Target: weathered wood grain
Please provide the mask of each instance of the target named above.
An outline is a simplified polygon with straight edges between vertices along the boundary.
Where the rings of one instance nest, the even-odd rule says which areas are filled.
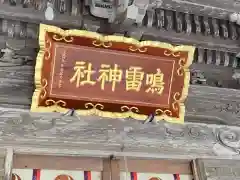
[[[33,169],[37,169],[66,170],[75,170],[82,171],[86,170],[97,171],[102,171],[103,169],[103,163],[101,158],[79,157],[73,157],[69,156],[65,157],[61,156],[52,156],[36,155],[18,154],[14,154],[13,161],[13,168],[16,169],[22,169],[26,168]]]
[[[200,34],[199,35],[193,34],[190,35],[182,33],[178,33],[170,31],[166,31],[152,27],[153,28],[141,27],[141,29],[123,27],[123,29],[127,31],[129,28],[129,31],[141,31],[143,34],[142,40],[156,40],[160,41],[179,45],[183,44],[184,45],[193,45],[199,48],[206,49],[222,51],[230,52],[235,53],[239,51],[239,47],[238,42],[237,40],[230,40],[226,39],[226,40],[218,38],[214,38],[210,36],[204,36]]]
[[[193,45],[199,48],[206,49],[221,51],[225,52],[238,53],[239,51],[239,44],[237,40],[233,40],[227,39],[226,40],[218,38],[214,38],[210,36],[206,36],[194,34],[190,34],[190,35],[183,33],[179,33],[172,31],[171,30],[167,31],[161,29],[157,29],[154,27],[141,27],[141,29],[138,28],[133,26],[126,26],[122,25],[118,30],[117,28],[115,32],[124,34],[126,32],[136,32],[141,31],[142,33],[142,40],[156,40],[169,43],[176,44],[181,45],[179,44],[188,45]],[[85,19],[84,22],[86,28],[87,26],[87,29],[92,30],[92,26],[94,26],[96,30],[100,28],[100,24],[98,23],[96,19],[95,21],[91,19]],[[23,40],[18,40],[20,41],[28,47],[38,48],[37,44],[37,40],[32,39],[30,40],[26,39],[26,40],[21,39]],[[7,37],[3,36],[1,37],[0,35],[0,47],[4,47]],[[61,27],[64,27],[65,22],[60,22]],[[53,25],[56,23],[54,23],[50,22],[52,23],[47,23]],[[75,25],[71,25],[72,28]]]
[[[107,180],[111,180],[111,159],[109,158],[107,158],[103,160],[103,168],[104,166],[102,173],[102,179]]]
[[[177,172],[180,174],[192,174],[190,163],[191,160],[172,160],[174,159],[169,160],[161,159],[163,160],[155,159],[148,159],[150,160],[142,159],[134,159],[128,158],[124,160],[124,158],[121,158],[120,161],[120,171],[122,172],[126,171],[126,166],[128,170],[128,172],[155,173],[163,172],[167,174],[173,174]],[[150,165],[151,166],[146,166],[146,164]]]
[[[239,164],[240,166],[240,161],[232,160],[226,160],[208,159],[199,159],[195,160],[195,168],[198,173],[198,176],[199,180],[211,180],[215,179],[220,180],[239,180],[240,178],[240,171]]]
[[[6,151],[6,153],[4,167],[4,180],[11,180],[12,178],[12,173],[13,157],[13,150],[12,148],[7,148]]]
[[[169,1],[163,1],[161,7],[165,9],[170,9],[175,11],[184,12],[192,14],[196,14],[196,15],[213,17],[221,19],[228,19],[230,14],[234,12],[239,12],[240,10],[239,2],[238,1],[230,0],[231,1],[223,0],[219,1],[215,0],[207,1],[209,0],[196,0],[198,1],[192,0],[171,0]]]
[[[54,21],[47,21],[45,18],[44,12],[43,11],[39,11],[32,8],[23,8],[19,6],[10,6],[6,4],[1,4],[0,7],[0,18],[26,22],[38,24],[41,23],[56,25],[67,28],[69,27],[76,28],[81,28],[82,26],[82,19],[81,15],[75,16],[69,16],[57,13],[55,15]]]
[[[20,49],[29,48],[36,48],[40,47],[38,45],[38,43],[36,39],[26,39],[14,38],[14,43],[16,43],[13,47],[17,45],[19,45]],[[7,37],[7,35],[4,35],[0,33],[0,49],[3,49],[7,47],[7,43],[8,45],[9,43],[11,48],[11,43],[10,45],[12,38]]]
[[[182,12],[199,15],[204,16],[208,16],[217,18],[222,19],[228,19],[230,14],[235,12],[239,12],[239,2],[233,0],[229,1],[223,0],[219,1],[213,0],[209,1],[205,0],[203,1],[197,0],[199,1],[186,0],[182,1],[182,0],[172,0],[168,1],[162,1],[161,4],[161,8]],[[74,2],[72,3],[74,8],[68,8],[67,13],[69,13],[69,9],[72,9],[72,14],[77,14],[73,12],[77,11],[74,9],[78,6],[74,4],[76,2],[72,1]],[[46,4],[37,9],[44,10],[45,7],[46,9]],[[54,7],[57,11],[62,13],[63,11],[60,10],[59,7]],[[22,8],[23,10],[22,6],[11,6],[14,8]],[[9,4],[4,3],[6,4],[0,4],[3,5],[9,6]]]
[[[63,161],[73,162],[71,166],[78,169],[84,166],[77,164],[73,165],[77,160],[77,156],[113,157],[120,161],[117,172],[125,170],[123,159],[127,157],[127,162],[130,171],[137,170],[142,172],[147,170],[140,165],[144,165],[144,159],[149,159],[147,162],[156,163],[161,159],[172,159],[174,163],[181,163],[178,159],[183,159],[182,163],[184,167],[175,165],[175,169],[179,172],[189,173],[190,169],[187,162],[194,159],[194,173],[199,180],[210,180],[214,179],[225,180],[232,180],[239,179],[239,168],[238,166],[240,158],[239,151],[239,136],[240,131],[239,127],[193,123],[187,123],[183,125],[172,124],[161,122],[158,124],[146,124],[130,119],[109,119],[90,116],[86,117],[78,116],[63,116],[57,113],[30,113],[26,111],[18,111],[15,109],[1,109],[0,124],[1,133],[0,138],[1,148],[9,149],[7,155],[6,160],[11,163],[13,148],[16,155],[19,159],[15,159],[15,167],[35,167],[40,168],[45,167],[57,169],[52,163],[43,162],[39,164],[37,158],[47,158]],[[99,160],[93,158],[92,164],[88,162],[87,163],[90,170],[94,164],[94,169],[105,168]],[[158,171],[160,167],[156,169],[148,169],[152,172]],[[60,157],[63,156],[75,156],[75,160],[71,157]],[[25,161],[32,156],[31,162]],[[142,163],[134,158],[141,158]],[[52,155],[52,157],[47,157],[42,155]],[[11,167],[5,162],[5,167]],[[41,156],[33,156],[37,154],[41,154]],[[105,174],[109,174],[107,168]],[[167,169],[161,168],[167,171],[172,172]],[[168,160],[167,164],[171,167]]]
[[[166,123],[162,121],[157,124],[143,124],[142,122],[131,119],[114,119],[102,118],[91,116],[66,116],[56,113],[30,113],[27,111],[18,111],[15,109],[1,109],[0,125],[1,132],[0,139],[1,148],[12,147],[15,153],[28,154],[79,156],[108,157],[113,155],[117,158],[125,157],[158,158],[186,159],[205,158],[215,158],[240,159],[239,152],[239,140],[238,138],[240,131],[239,127],[216,125],[210,125],[198,123],[186,123],[182,125]],[[230,136],[234,138],[229,139]]]

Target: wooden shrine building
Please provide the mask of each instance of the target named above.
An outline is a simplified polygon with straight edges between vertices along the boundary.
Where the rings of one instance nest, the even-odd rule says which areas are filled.
[[[240,180],[240,62],[238,58],[240,51],[240,2],[236,0],[151,0],[142,1],[138,0],[129,3],[137,4],[139,8],[136,17],[132,18],[124,11],[112,13],[110,17],[106,18],[108,11],[101,12],[95,7],[114,9],[116,4],[122,1],[112,1],[111,5],[103,4],[110,1],[56,0],[0,0],[0,142],[1,166],[0,177],[5,180],[52,179],[60,180],[71,179],[135,180],[139,179],[152,180],[184,179],[205,180]],[[134,38],[140,41],[150,40],[163,42],[175,45],[196,46],[193,63],[190,67],[191,74],[189,92],[186,102],[185,124],[170,123],[165,121],[140,121],[128,118],[106,118],[95,116],[78,116],[71,112],[67,114],[43,112],[39,113],[30,112],[33,93],[35,88],[34,81],[36,59],[39,48],[38,38],[40,24],[54,25],[66,29],[76,29]]]

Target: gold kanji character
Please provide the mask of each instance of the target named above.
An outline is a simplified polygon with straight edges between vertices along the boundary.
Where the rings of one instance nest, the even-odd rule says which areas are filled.
[[[86,84],[93,85],[95,85],[96,82],[91,80],[91,76],[96,72],[92,70],[92,64],[90,63],[89,62],[86,66],[86,62],[82,61],[77,61],[75,64],[74,69],[75,73],[71,79],[70,80],[70,81],[72,84],[75,80],[76,82],[76,87],[82,86]]]
[[[103,91],[105,87],[105,83],[107,82],[111,82],[112,84],[112,91],[115,91],[116,85],[116,83],[121,81],[122,79],[122,74],[123,74],[121,69],[118,69],[118,65],[114,64],[114,68],[112,69],[110,65],[102,64],[101,67],[100,71],[99,69],[100,75],[97,80],[97,81],[101,82],[101,88]]]
[[[101,67],[100,71],[99,69],[100,75],[97,80],[97,81],[101,81],[101,88],[103,91],[105,87],[105,83],[109,81],[110,66],[111,65],[102,64]]]
[[[163,81],[164,74],[162,73],[160,69],[157,69],[157,73],[155,74],[147,74],[146,79],[146,85],[147,85],[151,86],[147,89],[146,90],[147,93],[151,92],[152,93],[158,93],[156,94],[161,95],[164,89],[164,85],[165,83]]]
[[[143,72],[141,67],[132,67],[134,66],[130,67],[127,71],[126,69],[126,89],[127,91],[134,90],[138,92],[139,91],[140,91],[142,85],[142,81],[144,78],[144,72]]]

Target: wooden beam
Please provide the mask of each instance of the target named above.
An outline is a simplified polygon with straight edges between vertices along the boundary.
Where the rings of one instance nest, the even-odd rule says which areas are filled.
[[[38,42],[38,40],[36,39],[31,39],[25,38],[27,39],[13,38],[7,37],[7,35],[4,35],[0,33],[0,49],[3,49],[7,47],[8,40],[9,41],[14,41],[16,47],[17,44],[19,44],[20,49],[31,48],[37,48],[39,47]],[[11,48],[11,45],[10,46]]]
[[[221,19],[228,19],[230,13],[239,12],[240,10],[239,6],[237,2],[227,2],[223,0],[219,1],[209,1],[205,0],[203,1],[197,0],[199,1],[186,0],[182,1],[182,0],[175,1],[177,0],[170,0],[166,2],[164,1],[162,2],[160,7],[164,9],[187,13],[194,14],[201,16],[207,16],[216,18]],[[23,8],[20,6],[13,6],[11,7],[6,9],[6,11],[13,11],[13,9],[16,9],[16,12],[24,12],[25,9],[26,13],[32,11],[34,11],[33,14],[36,12],[33,9],[27,8]],[[1,4],[1,7],[9,7],[9,5],[5,4]],[[13,16],[15,14],[12,14],[8,13],[9,16]],[[27,9],[29,9],[31,10],[27,10]]]
[[[5,152],[8,150],[4,149],[1,149],[0,156],[0,178],[1,180],[8,179],[8,178],[11,173],[11,168],[10,170],[11,166],[11,162],[10,161],[12,160],[8,161],[8,165],[9,165],[5,171],[5,166],[7,166],[6,161],[7,160],[6,157],[7,153]]]
[[[132,32],[136,32],[140,31],[143,32],[142,40],[158,40],[158,41],[170,43],[178,45],[191,45],[195,46],[199,48],[206,49],[221,51],[225,52],[238,53],[240,49],[239,45],[238,40],[234,40],[226,39],[215,38],[211,36],[205,36],[201,34],[193,34],[193,33],[189,35],[185,33],[178,33],[171,31],[167,31],[153,27],[149,28],[150,27],[133,28],[135,27],[129,28],[126,27],[122,28],[128,31]]]
[[[44,12],[42,11],[36,10],[32,8],[23,8],[20,6],[10,6],[6,4],[1,4],[0,7],[0,18],[15,20],[19,21],[23,21],[25,22],[38,24],[43,23],[47,24],[58,25],[62,27],[69,28],[67,27],[77,28],[81,28],[82,26],[82,18],[79,14],[79,16],[74,16],[64,15],[56,13],[55,16],[54,21],[47,21],[45,18]]]
[[[165,31],[154,27],[150,28],[142,27],[141,30],[143,33],[142,40],[156,40],[164,42],[169,43],[180,45],[193,45],[199,48],[213,50],[221,51],[223,52],[238,53],[240,50],[239,44],[238,40],[222,39],[218,38],[214,38],[210,36],[199,35],[195,34],[188,35],[184,33],[178,33],[171,31]],[[19,39],[15,38],[16,43],[21,44],[25,44],[25,48],[38,48],[38,41],[35,39]],[[138,28],[130,27],[128,26],[118,30],[120,34],[121,33],[129,31],[130,32],[138,32],[139,30]],[[6,43],[8,39],[11,40],[5,35],[0,35],[0,48],[2,48],[6,47]],[[84,21],[90,24],[86,25],[87,27],[91,26],[95,26],[94,21],[90,20],[89,20]],[[62,23],[60,27],[63,27]]]
[[[205,180],[206,178],[206,172],[204,170],[203,162],[202,162],[197,159],[196,159],[192,161],[192,167],[194,179],[199,180]]]
[[[120,180],[120,175],[119,160],[115,159],[112,158],[112,156],[109,158],[104,158],[103,161],[103,166],[102,179],[105,180]]]
[[[18,169],[22,169],[26,168],[33,169],[42,169],[63,170],[78,170],[82,171],[86,170],[97,171],[102,171],[103,169],[102,159],[98,158],[89,157],[85,157],[57,156],[49,156],[37,155],[33,155],[15,154],[13,158],[13,168]]]
[[[0,136],[0,140],[1,148],[5,148],[10,147],[14,149],[15,154],[40,155],[68,156],[103,157],[108,158],[113,155],[117,159],[122,159],[127,156],[127,159],[136,158],[146,159],[167,158],[188,160],[198,158],[215,158],[240,159],[236,146],[239,142],[238,138],[229,139],[228,137],[238,137],[240,132],[240,127],[194,123],[186,123],[182,125],[176,124],[172,124],[162,121],[157,124],[143,124],[142,122],[131,119],[115,119],[101,118],[93,116],[63,116],[57,113],[30,113],[26,111],[17,111],[13,109],[6,110],[1,112],[0,121],[0,129],[4,129]],[[122,133],[126,132],[126,128],[130,129],[129,133]]]
[[[240,49],[239,45],[238,40],[225,39],[212,37],[213,36],[206,36],[200,33],[201,34],[190,33],[192,34],[182,33],[178,33],[174,31],[170,30],[157,29],[156,27],[135,27],[132,25],[123,25],[115,29],[116,33],[126,33],[124,32],[136,33],[141,32],[143,40],[157,40],[170,43],[177,44],[195,45],[199,48],[205,49],[216,50],[225,52],[238,53]],[[22,8],[18,6],[10,6],[5,4],[1,4],[0,9],[0,18],[4,18],[14,20],[37,24],[42,23],[63,27],[74,28],[83,28],[83,26],[90,30],[96,30],[100,28],[101,20],[92,17],[88,15],[83,17],[81,16],[72,16],[64,14],[56,14],[56,18],[52,21],[47,21],[44,16],[44,12],[36,10],[29,8]],[[36,42],[37,41],[33,42],[23,42],[28,46],[36,48],[37,47]],[[0,38],[0,44],[7,38]]]
[[[200,16],[207,16],[216,18],[221,19],[226,19],[228,20],[230,14],[234,12],[240,12],[240,10],[239,3],[233,1],[229,2],[224,0],[217,1],[213,0],[210,1],[206,0],[195,0],[197,1],[189,0],[168,0],[170,1],[165,1],[161,4],[161,8],[182,12],[199,15]]]
[[[5,172],[4,175],[4,180],[12,180],[12,172],[13,156],[13,149],[11,148],[5,148],[7,149],[6,154],[5,160],[4,171]]]
[[[120,171],[125,172],[126,170],[126,165],[129,172],[154,173],[159,173],[159,172],[167,174],[173,174],[177,172],[180,174],[192,174],[190,163],[190,161],[188,160],[177,160],[179,161],[173,160],[162,160],[156,159],[158,160],[150,159],[152,160],[132,159],[128,159],[127,157],[126,163],[123,157],[120,162]]]
[[[225,39],[219,38],[215,38],[211,36],[206,36],[202,34],[194,34],[196,33],[187,34],[183,32],[182,33],[178,33],[174,31],[170,30],[167,31],[163,29],[159,29],[155,27],[148,27],[144,26],[140,27],[136,27],[132,25],[130,26],[124,24],[113,30],[115,33],[124,34],[127,32],[130,34],[138,33],[142,35],[140,39],[143,40],[151,40],[165,42],[178,45],[191,45],[195,46],[199,48],[206,49],[221,51],[225,52],[238,53],[240,49],[239,45],[238,40]],[[84,19],[84,26],[87,27],[96,26],[100,26],[98,21],[88,17],[89,16],[85,16]]]
[[[137,27],[133,25],[128,25],[124,24],[122,25],[114,28],[114,33],[124,34],[127,32],[130,34],[138,33],[142,35],[141,40],[155,40],[174,44],[181,45],[193,45],[199,48],[206,49],[221,51],[225,52],[238,53],[240,49],[239,45],[238,40],[225,39],[219,38],[215,38],[211,36],[206,36],[202,34],[197,34],[193,33],[189,34],[182,32],[183,33],[178,33],[174,31],[170,30],[167,31],[163,29],[159,29],[155,27],[148,27],[144,26],[140,27]],[[88,29],[97,29],[96,27],[100,27],[100,21],[96,19],[94,19],[88,16],[83,16],[84,26]],[[96,28],[91,28],[91,26],[92,26]]]
[[[103,161],[103,167],[102,176],[102,180],[112,180],[111,177],[111,162],[110,158],[105,158]]]
[[[120,164],[119,166],[120,161],[117,159],[111,159],[111,163],[110,161],[111,165],[111,180],[120,180],[120,172],[121,174],[120,169]]]

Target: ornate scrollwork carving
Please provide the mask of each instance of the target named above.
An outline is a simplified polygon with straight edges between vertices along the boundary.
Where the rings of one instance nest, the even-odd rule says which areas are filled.
[[[147,50],[147,47],[137,47],[131,46],[130,45],[129,50],[133,52],[137,52],[137,51],[141,53],[143,53],[147,52],[148,48]]]
[[[176,92],[176,94],[175,92],[173,96],[174,102],[172,103],[172,107],[174,111],[178,111],[179,109],[179,102],[181,97],[181,93],[180,92]],[[155,115],[166,115],[170,117],[174,116],[173,115],[172,111],[168,109],[167,110],[157,109],[155,111]]]
[[[180,51],[176,51],[176,52],[168,50],[165,50],[164,53],[165,56],[171,56],[176,57],[180,57],[181,53]]]
[[[206,139],[208,134],[205,132],[204,128],[203,128],[196,126],[188,126],[189,130],[188,132],[189,136],[195,139],[197,138],[202,139]]]
[[[176,92],[176,94],[175,92],[173,96],[174,102],[172,103],[172,107],[176,112],[179,108],[179,101],[181,97],[181,93],[180,92]]]
[[[101,47],[101,46],[105,48],[109,48],[112,47],[112,43],[110,42],[106,42],[99,40],[95,40],[91,43],[96,47]]]
[[[57,106],[66,107],[67,103],[65,101],[61,100],[56,101],[51,99],[49,99],[45,101],[45,104],[48,106]]]
[[[102,113],[106,113],[104,114],[108,117],[111,117],[111,115],[109,115],[109,112],[104,112],[104,107],[105,108],[103,104],[98,103],[94,104],[94,103],[89,102],[84,104],[86,110],[82,110],[86,112],[85,115],[96,115],[101,116]]]
[[[57,41],[62,41],[62,40],[66,42],[66,43],[70,43],[73,42],[74,38],[71,36],[63,36],[56,34],[54,34],[53,37],[54,40]]]
[[[49,60],[51,56],[51,52],[50,52],[52,45],[52,44],[50,40],[46,40],[45,47],[45,60]]]
[[[47,93],[46,86],[47,88],[48,84],[47,79],[43,78],[45,79],[42,79],[42,85],[40,98],[43,99],[46,97]]]
[[[173,116],[172,111],[167,109],[168,110],[156,109],[155,111],[155,115],[162,115]]]
[[[122,112],[128,112],[139,113],[140,112],[138,108],[136,107],[134,107],[122,106],[121,109]]]
[[[240,133],[238,131],[227,129],[221,129],[217,132],[216,137],[217,135],[217,141],[218,139],[219,143],[225,147],[230,149],[235,152],[239,153],[240,147]]]
[[[104,105],[103,105],[99,103],[95,104],[91,103],[85,103],[85,107],[86,109],[90,109],[103,110],[104,109]]]
[[[184,74],[184,70],[185,60],[186,62],[185,58],[180,58],[179,63],[178,61],[179,67],[177,70],[177,72],[178,76],[183,76]]]
[[[173,137],[177,138],[184,137],[185,133],[184,128],[181,128],[183,127],[179,125],[175,125],[167,124],[165,129],[165,133],[167,137]]]

